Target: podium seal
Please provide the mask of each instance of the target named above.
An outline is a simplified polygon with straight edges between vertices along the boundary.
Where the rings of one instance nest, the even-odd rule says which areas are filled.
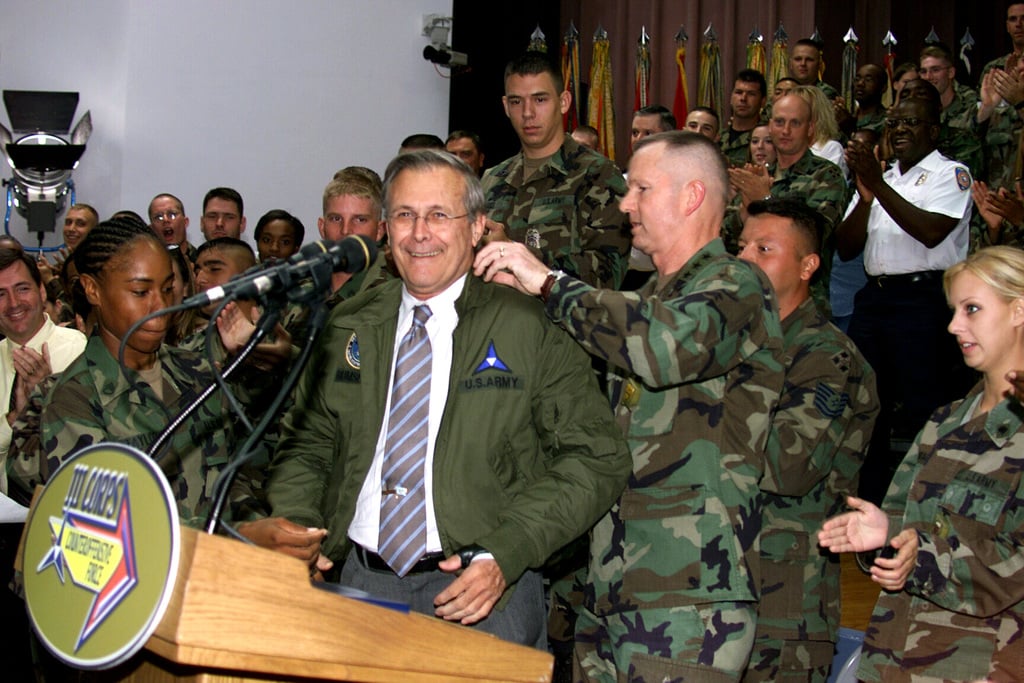
[[[23,553],[24,590],[30,620],[41,641],[60,661],[80,669],[107,669],[122,663],[139,651],[159,624],[174,590],[181,544],[177,504],[165,476],[149,456],[134,448],[119,444],[105,443],[87,447],[64,462],[45,486],[27,520]]]

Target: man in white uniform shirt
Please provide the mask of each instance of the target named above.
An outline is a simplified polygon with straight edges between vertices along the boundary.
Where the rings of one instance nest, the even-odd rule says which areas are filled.
[[[877,373],[881,409],[861,477],[861,496],[880,503],[894,472],[914,437],[934,409],[963,395],[972,381],[953,339],[946,331],[950,313],[942,289],[942,272],[967,256],[972,179],[966,166],[942,156],[935,148],[939,132],[939,99],[936,91],[925,88],[923,96],[905,99],[887,114],[888,135],[898,163],[883,173],[868,146],[853,140],[847,148],[847,160],[856,177],[857,193],[836,233],[839,256],[849,260],[863,248],[868,283],[856,296],[849,334]]]
[[[30,393],[41,380],[51,374],[62,371],[85,349],[86,337],[77,330],[56,326],[44,311],[46,292],[36,262],[21,249],[0,248],[0,331],[5,337],[0,343],[0,397],[4,402],[6,419],[0,421],[0,491],[7,493],[6,460],[12,437],[11,426],[19,413],[26,405]]]

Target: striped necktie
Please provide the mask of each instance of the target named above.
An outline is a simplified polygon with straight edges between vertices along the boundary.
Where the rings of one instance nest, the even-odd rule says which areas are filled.
[[[382,471],[382,494],[378,553],[399,576],[403,576],[426,552],[426,507],[424,473],[427,451],[431,361],[431,345],[424,325],[432,313],[427,305],[415,306],[412,327],[400,344],[395,370]]]

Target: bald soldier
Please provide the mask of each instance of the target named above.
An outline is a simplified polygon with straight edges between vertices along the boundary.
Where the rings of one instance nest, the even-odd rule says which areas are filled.
[[[834,233],[852,194],[839,166],[814,154],[810,149],[815,137],[814,117],[810,104],[798,95],[790,94],[776,99],[773,105],[769,128],[777,157],[776,163],[767,167],[753,165],[729,170],[731,180],[739,190],[728,208],[722,229],[723,237],[730,251],[737,253],[737,240],[747,215],[749,202],[767,198],[798,198],[824,218],[822,238],[822,262],[819,274],[812,286],[812,294],[823,313],[829,314],[829,281],[834,245]]]
[[[596,288],[544,265],[521,245],[487,245],[476,257],[475,272],[543,299],[550,318],[611,369],[610,397],[633,454],[633,470],[624,492],[592,531],[589,571],[577,620],[574,680],[593,681],[688,679],[699,680],[738,680],[750,656],[756,627],[760,556],[757,549],[760,524],[758,491],[772,412],[783,384],[782,333],[771,285],[760,270],[728,254],[719,236],[729,185],[724,158],[714,142],[683,130],[653,135],[636,143],[628,171],[628,191],[620,206],[630,217],[634,244],[652,258],[657,273],[635,293]]]

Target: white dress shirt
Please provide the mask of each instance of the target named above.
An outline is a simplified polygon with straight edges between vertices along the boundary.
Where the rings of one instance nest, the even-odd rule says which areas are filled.
[[[864,254],[865,271],[871,276],[904,274],[922,271],[944,270],[966,258],[969,238],[968,227],[972,205],[971,188],[972,180],[966,166],[943,156],[936,149],[902,175],[898,163],[884,173],[883,178],[901,197],[922,210],[947,216],[958,220],[957,225],[938,246],[929,248],[907,233],[895,222],[875,199],[870,210]],[[847,209],[846,216],[851,214],[860,201],[859,194]]]
[[[44,323],[40,329],[23,347],[31,349],[41,354],[43,344],[47,345],[52,373],[63,372],[84,350],[86,343],[86,337],[76,329],[60,327],[54,324],[44,312]],[[16,373],[12,357],[12,348],[18,346],[9,339],[3,339],[0,343],[0,398],[3,402],[2,414],[7,415]],[[11,426],[5,418],[0,420],[0,492],[7,493],[6,460],[13,434]]]
[[[455,303],[464,287],[467,276],[463,276],[438,295],[425,301],[414,298],[403,287],[392,359],[392,379],[400,343],[413,324],[413,307],[423,304],[430,306],[431,314],[425,325],[431,345],[431,374],[429,406],[427,453],[425,468],[425,490],[427,525],[426,553],[439,552],[442,548],[434,511],[432,491],[432,463],[436,439],[447,399],[450,378],[453,348],[453,333],[458,323]],[[387,401],[372,463],[359,495],[353,519],[348,530],[348,536],[354,542],[373,552],[377,552],[382,491],[382,468],[391,402],[392,386],[389,380]]]

